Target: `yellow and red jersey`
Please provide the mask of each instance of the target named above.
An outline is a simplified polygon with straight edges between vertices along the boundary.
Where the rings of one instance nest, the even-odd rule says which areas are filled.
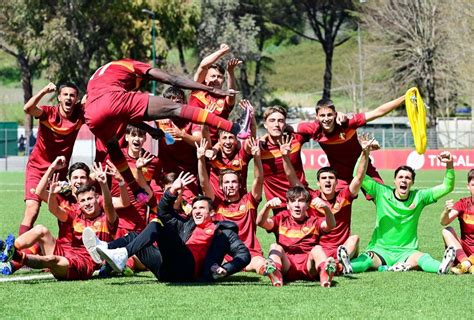
[[[458,219],[460,224],[461,238],[461,243],[463,244],[463,248],[466,246],[470,248],[470,252],[474,254],[474,205],[472,197],[467,197],[461,199],[454,204],[453,209],[459,212]]]

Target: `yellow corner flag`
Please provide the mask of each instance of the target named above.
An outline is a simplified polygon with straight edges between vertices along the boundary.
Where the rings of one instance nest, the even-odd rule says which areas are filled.
[[[412,132],[414,140],[415,147],[418,154],[424,154],[426,150],[427,143],[426,130],[426,109],[422,99],[418,90],[416,87],[413,87],[408,90],[405,95],[405,101],[406,109]]]

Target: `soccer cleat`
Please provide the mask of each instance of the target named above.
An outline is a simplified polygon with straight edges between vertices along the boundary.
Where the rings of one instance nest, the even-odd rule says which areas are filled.
[[[107,242],[102,241],[97,237],[95,232],[92,228],[88,227],[84,229],[82,236],[82,240],[85,247],[90,255],[92,259],[95,263],[100,264],[102,261],[97,251],[97,246],[105,246],[106,249],[107,247]]]
[[[388,271],[395,272],[405,272],[410,270],[411,266],[409,264],[405,263],[396,263],[396,264],[388,268]]]
[[[107,262],[112,268],[116,272],[122,272],[125,268],[128,257],[128,253],[126,249],[127,248],[108,249],[99,245],[96,249],[99,254],[100,258],[106,260]]]
[[[0,262],[0,273],[3,275],[9,275],[13,274],[14,271],[12,265],[10,261],[8,262]]]
[[[443,259],[438,270],[438,274],[440,275],[445,274],[448,272],[454,261],[456,256],[456,251],[454,247],[452,246],[448,246],[450,247],[447,247],[444,253]]]
[[[467,273],[469,270],[470,269],[461,263],[457,264],[459,265],[454,266],[451,268],[451,272],[457,275],[459,275]]]
[[[0,262],[7,262],[11,260],[15,251],[14,243],[16,238],[12,235],[14,234],[9,234],[5,240],[4,243],[2,252],[0,254]]]
[[[340,263],[342,264],[343,268],[343,275],[348,275],[353,273],[353,271],[352,266],[350,261],[350,257],[347,250],[344,245],[342,245],[338,247],[337,252],[337,257]]]
[[[336,263],[334,259],[335,258],[329,257],[326,261],[324,267],[325,272],[327,275],[327,279],[324,279],[324,278],[320,276],[321,280],[321,286],[327,288],[331,287],[332,281],[333,278],[336,271]]]

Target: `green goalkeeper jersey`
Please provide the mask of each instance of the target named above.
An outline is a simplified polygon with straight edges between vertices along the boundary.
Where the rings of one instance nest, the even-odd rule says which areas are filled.
[[[369,244],[367,250],[379,248],[393,251],[418,250],[418,242],[417,229],[420,216],[424,207],[435,202],[440,198],[452,191],[454,187],[454,169],[447,169],[443,184],[431,188],[419,190],[410,190],[409,197],[405,200],[400,200],[395,197],[394,188],[378,183],[369,176],[365,176],[362,186],[367,193],[374,198],[376,209],[376,226]]]

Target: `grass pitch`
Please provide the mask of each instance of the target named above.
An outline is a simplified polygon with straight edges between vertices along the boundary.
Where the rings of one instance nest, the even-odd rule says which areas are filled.
[[[272,288],[269,280],[249,273],[240,273],[213,285],[158,283],[149,271],[130,278],[93,279],[88,281],[60,282],[53,279],[40,279],[6,282],[0,282],[0,296],[2,300],[1,318],[90,318],[204,318],[208,319],[221,318],[348,318],[354,319],[381,318],[399,319],[412,318],[467,319],[472,317],[474,306],[472,297],[474,277],[469,275],[461,276],[448,275],[444,276],[414,271],[405,273],[373,272],[358,274],[350,278],[339,277],[335,279],[335,287],[328,289],[320,288],[319,283],[305,282],[295,282],[281,288]],[[456,199],[467,196],[465,171],[457,174],[456,188],[452,194],[425,209],[419,224],[420,250],[430,253],[434,258],[441,259],[444,248],[439,217],[445,200],[449,198]],[[0,237],[5,237],[10,231],[16,234],[23,212],[23,173],[0,173]],[[354,202],[353,210],[352,233],[361,236],[361,251],[365,248],[370,238],[375,220],[374,205],[361,197]],[[422,188],[441,183],[444,171],[421,171],[417,174],[415,187]],[[43,205],[38,222],[57,232],[57,226],[54,218]],[[258,234],[263,248],[267,250],[274,237],[259,230]],[[16,276],[43,276],[48,274],[36,271],[16,274]],[[381,172],[386,182],[391,183],[391,172]],[[307,176],[310,181],[314,181],[314,172],[308,171]],[[458,229],[457,222],[453,225]]]

